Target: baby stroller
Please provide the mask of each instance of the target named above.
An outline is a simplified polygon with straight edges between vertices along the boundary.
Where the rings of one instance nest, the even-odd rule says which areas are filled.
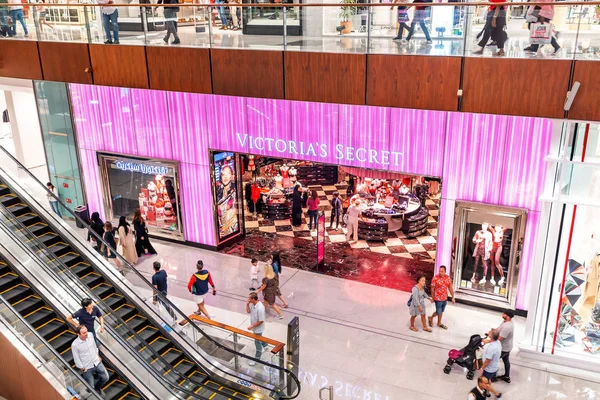
[[[477,334],[471,336],[468,345],[459,350],[454,349],[449,351],[447,363],[443,370],[446,375],[450,373],[453,364],[456,364],[467,369],[468,371],[466,375],[466,379],[472,380],[474,376],[474,372],[481,366],[476,366],[476,352],[483,347],[483,338]]]

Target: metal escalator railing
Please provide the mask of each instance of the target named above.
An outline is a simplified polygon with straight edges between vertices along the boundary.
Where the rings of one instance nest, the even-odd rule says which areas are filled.
[[[6,301],[2,295],[0,295],[0,318],[5,325],[9,326],[16,338],[26,347],[30,348],[32,354],[38,359],[39,365],[35,367],[39,370],[45,369],[64,390],[67,394],[71,390],[70,394],[76,393],[83,400],[101,400],[101,398],[82,376],[73,369],[69,364],[65,362],[57,351],[45,341],[33,327]]]
[[[202,383],[192,381],[164,359],[147,340],[145,340],[133,329],[107,304],[77,278],[66,264],[50,250],[47,245],[32,233],[29,228],[11,214],[0,201],[0,226],[10,232],[18,243],[28,245],[21,248],[33,258],[37,258],[42,266],[58,285],[67,291],[74,298],[78,301],[86,297],[92,298],[104,315],[105,325],[116,340],[130,351],[134,358],[142,364],[146,365],[153,378],[160,382],[172,396],[183,399],[208,399],[208,393],[202,395],[195,392],[202,389]],[[153,340],[165,339],[159,336]],[[30,253],[25,247],[29,247]]]
[[[209,364],[212,373],[243,385],[270,391],[273,396],[284,399],[292,399],[298,397],[300,390],[300,383],[297,377],[287,368],[261,360],[243,353],[235,349],[230,348],[208,335],[174,304],[165,296],[159,293],[157,295],[163,303],[168,305],[179,319],[187,321],[188,335],[172,331],[169,333],[188,343],[197,353],[204,362]],[[88,224],[75,214],[57,197],[53,194],[29,171],[0,145],[0,167],[13,181],[13,185],[24,188],[35,208],[39,210],[47,210],[40,200],[46,197],[53,198],[66,211],[68,215],[91,232],[97,242],[109,246],[101,237],[91,230]],[[260,364],[262,368],[255,368],[245,373],[234,367],[233,363],[219,362],[208,356],[198,344],[199,339],[206,339],[214,348],[231,355],[231,359],[240,358]],[[76,233],[71,231],[62,220],[57,219],[53,214],[46,214],[45,218],[52,221],[53,225],[62,227],[61,233],[67,241],[88,249],[87,257],[93,262],[106,265],[105,261]],[[145,288],[152,293],[154,289],[148,280],[115,251],[116,255],[127,272],[129,282],[134,280],[137,287]],[[293,393],[285,393],[285,389],[289,380],[295,381],[295,389]],[[159,313],[154,313],[153,317],[167,325],[172,321],[165,320]],[[131,291],[128,294],[137,298],[140,303],[146,303],[136,292]],[[279,375],[283,375],[283,379],[279,379]],[[115,279],[117,274],[115,270]]]

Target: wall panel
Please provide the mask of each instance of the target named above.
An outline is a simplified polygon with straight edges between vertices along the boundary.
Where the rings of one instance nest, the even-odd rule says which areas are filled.
[[[583,120],[588,121],[600,121],[600,101],[598,101],[598,95],[600,92],[600,64],[596,61],[587,61],[577,60],[575,63],[573,82],[577,81],[581,83],[580,87],[571,107],[568,115],[569,119]]]
[[[298,100],[319,102],[366,105],[366,55],[362,54],[301,52],[289,51],[284,53],[285,65],[285,98],[291,100]]]
[[[0,40],[0,77],[6,77],[38,80],[42,80],[42,72],[37,45],[37,41],[21,40]]]
[[[467,57],[464,62],[463,79],[463,101],[461,111],[468,112],[539,117],[561,118],[564,116],[563,105],[567,90],[570,75],[571,61],[567,60],[552,60],[497,58],[483,58]]]
[[[86,72],[86,68],[91,68],[89,49],[87,44],[83,43],[53,42],[38,42],[40,59],[42,66],[44,80],[51,81],[88,84],[93,84],[93,77],[91,71]]]
[[[209,49],[178,47],[146,46],[146,52],[148,64],[149,84],[151,89],[196,93],[212,93],[210,54]]]
[[[93,72],[94,84],[101,85],[134,88],[148,88],[149,86],[145,46],[90,44],[89,47]]]
[[[367,101],[369,105],[432,110],[458,111],[458,99],[457,92],[459,88],[461,69],[461,57],[421,56],[374,55],[368,55],[367,88]]]

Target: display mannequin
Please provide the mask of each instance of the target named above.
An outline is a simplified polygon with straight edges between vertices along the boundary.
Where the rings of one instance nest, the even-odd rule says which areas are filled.
[[[292,184],[296,183],[297,179],[297,170],[292,166],[289,171],[290,181],[291,179]]]
[[[274,178],[275,184],[275,188],[282,189],[283,187],[283,183],[282,185],[283,179],[283,178],[281,175],[277,174]]]
[[[151,202],[155,202],[157,199],[158,198],[157,193],[157,187],[154,181],[149,181],[147,187],[149,194],[149,199]]]
[[[255,161],[255,156],[253,155],[249,155],[248,158],[249,158],[248,167],[248,171],[254,171],[256,170]]]
[[[399,190],[400,194],[403,195],[407,195],[409,192],[409,188],[404,184],[402,184]]]
[[[280,169],[279,171],[283,179],[282,184],[284,188],[288,188],[291,187],[291,181],[289,175],[289,167],[284,163]]]
[[[490,253],[492,248],[492,234],[489,230],[489,223],[482,223],[482,229],[477,231],[472,239],[475,244],[475,248],[473,254],[475,261],[471,282],[475,282],[476,280],[478,265],[481,261],[483,265],[483,278],[478,282],[485,285],[488,267],[488,261],[490,257]]]
[[[493,239],[491,253],[491,259],[492,269],[490,283],[495,286],[496,282],[494,278],[495,273],[494,271],[494,267],[497,269],[501,277],[499,281],[497,282],[498,286],[502,286],[505,282],[505,278],[503,268],[500,262],[500,259],[502,251],[502,243],[504,234],[507,229],[499,225],[494,226],[493,235]]]

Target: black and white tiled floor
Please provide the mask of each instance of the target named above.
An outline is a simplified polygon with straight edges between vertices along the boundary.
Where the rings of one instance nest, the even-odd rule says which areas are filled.
[[[416,238],[407,238],[402,231],[388,232],[388,238],[385,242],[360,240],[355,243],[349,243],[352,248],[367,250],[383,254],[390,254],[394,256],[433,262],[435,260],[437,243],[437,233],[439,213],[439,196],[427,199],[426,205],[429,209],[429,215],[427,234]],[[308,225],[309,219],[305,209],[301,227],[293,227],[290,220],[265,220],[259,214],[256,218],[246,209],[245,225],[247,231],[256,230],[263,232],[274,233],[278,235],[309,240],[316,240],[316,228],[309,232]],[[317,190],[321,203],[320,209],[326,215],[326,243],[333,243],[346,242],[346,228],[340,225],[339,229],[329,229],[331,211],[330,202],[333,196],[333,192],[337,190],[334,186],[316,186],[310,185],[310,190]]]

